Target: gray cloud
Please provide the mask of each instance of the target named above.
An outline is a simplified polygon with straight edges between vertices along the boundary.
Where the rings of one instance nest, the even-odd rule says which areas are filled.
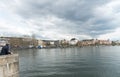
[[[66,20],[83,21],[89,20],[88,19],[93,17],[92,12],[93,12],[93,8],[102,4],[106,2],[108,0],[91,0],[93,1],[85,0],[56,0],[58,1],[54,0],[35,0],[37,1],[29,0],[23,0],[22,3],[23,4],[16,9],[18,9],[17,12],[21,15],[25,17],[32,18],[50,14],[55,15],[58,17],[68,19]]]
[[[22,17],[25,24],[28,25],[33,25],[34,29],[32,29],[37,31],[33,32],[37,34],[35,35],[42,38],[52,38],[50,37],[56,38],[56,37],[60,38],[64,38],[64,36],[68,34],[80,36],[78,35],[84,35],[92,38],[96,38],[103,34],[110,33],[114,32],[115,29],[119,27],[117,19],[112,16],[102,15],[103,14],[99,12],[103,11],[99,7],[105,8],[103,7],[105,6],[111,1],[109,0],[35,0],[37,1],[31,0],[19,0],[19,3],[11,7],[15,7],[12,10],[18,15]],[[50,35],[55,35],[53,36],[48,36]],[[116,11],[114,12],[118,12],[120,11]],[[81,38],[83,37],[79,37],[77,38]],[[109,15],[114,15],[112,14],[111,14]],[[12,3],[11,5],[13,5]]]

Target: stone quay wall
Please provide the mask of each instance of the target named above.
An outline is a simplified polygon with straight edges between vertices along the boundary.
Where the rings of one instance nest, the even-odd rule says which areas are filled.
[[[18,54],[14,54],[10,55],[0,55],[0,77],[19,77],[19,59]]]

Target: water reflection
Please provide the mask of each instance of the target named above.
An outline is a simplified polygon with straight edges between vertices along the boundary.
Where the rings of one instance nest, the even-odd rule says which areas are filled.
[[[55,49],[38,49],[22,50],[16,51],[19,53],[20,57],[20,77],[120,77],[120,68],[119,70],[120,64],[120,47],[115,46],[113,47],[109,47],[105,46],[107,47],[93,47],[75,48],[69,48],[59,49],[61,48]]]

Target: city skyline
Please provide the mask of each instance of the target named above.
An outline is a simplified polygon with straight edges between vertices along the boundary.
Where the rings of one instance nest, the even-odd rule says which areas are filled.
[[[120,9],[119,11],[120,5],[120,1],[118,0],[35,0],[37,1],[31,0],[16,0],[10,1],[6,0],[2,0],[1,2],[0,0],[0,36],[17,36],[30,35],[34,34],[37,38],[46,39],[70,39],[74,37],[80,39],[91,39],[93,38],[104,39],[119,40],[120,38],[120,25],[119,27],[120,21],[120,17],[119,19],[120,13]]]

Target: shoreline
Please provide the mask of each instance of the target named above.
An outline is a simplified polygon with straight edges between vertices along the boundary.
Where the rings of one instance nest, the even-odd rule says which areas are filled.
[[[50,49],[63,48],[61,49],[68,48],[77,48],[75,47],[80,48],[91,47],[95,47],[108,46],[106,47],[111,46],[120,46],[120,45],[99,45],[97,46],[69,46],[57,47],[49,47],[37,48],[36,47],[30,48],[13,48],[9,49],[12,51],[19,50],[23,50],[27,49],[25,50],[30,49]]]

